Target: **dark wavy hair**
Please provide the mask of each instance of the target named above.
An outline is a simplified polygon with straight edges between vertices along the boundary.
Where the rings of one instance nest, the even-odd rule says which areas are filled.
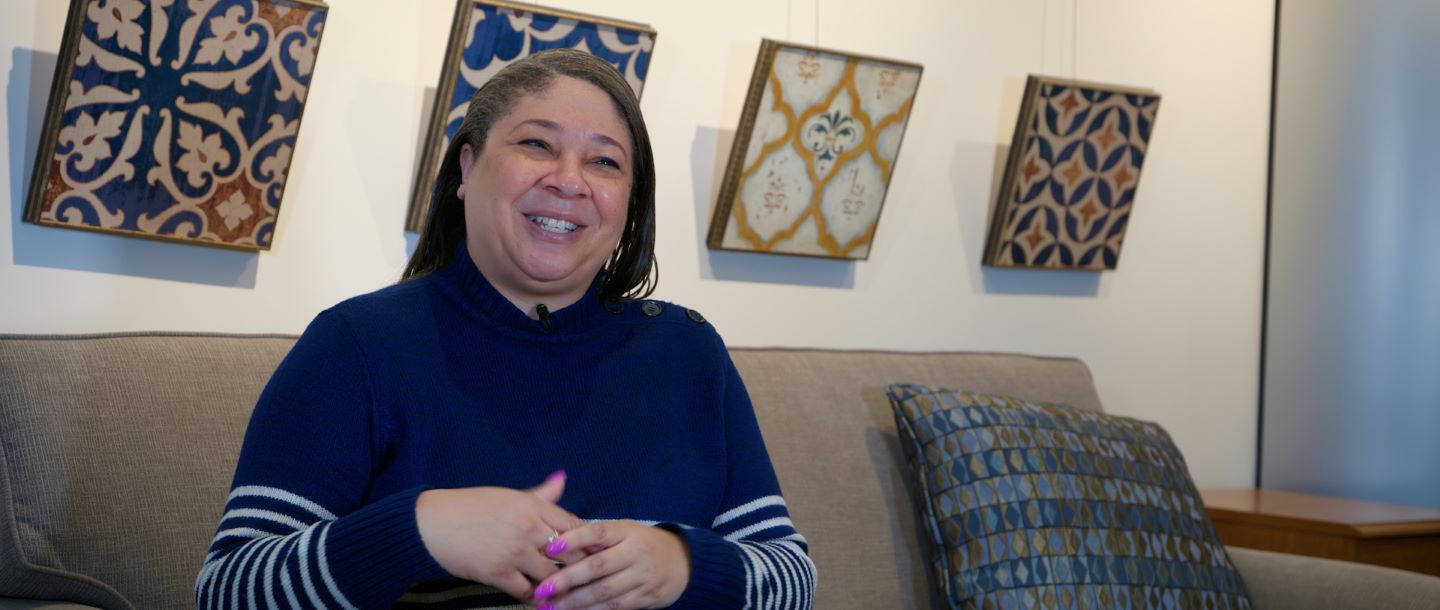
[[[451,262],[466,233],[464,206],[457,193],[461,183],[460,151],[467,143],[477,155],[483,150],[491,127],[505,116],[522,96],[545,90],[557,76],[566,76],[587,82],[603,90],[613,101],[615,110],[629,128],[633,150],[631,193],[624,228],[616,248],[607,261],[601,289],[601,298],[629,300],[646,298],[654,291],[658,278],[658,266],[654,254],[655,226],[655,176],[653,152],[637,97],[622,75],[609,63],[590,54],[569,49],[555,49],[530,55],[500,70],[482,86],[471,99],[465,118],[443,157],[431,197],[427,219],[418,244],[401,277],[401,282],[425,276]]]

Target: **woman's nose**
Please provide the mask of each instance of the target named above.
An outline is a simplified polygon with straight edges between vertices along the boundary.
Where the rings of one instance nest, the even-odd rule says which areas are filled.
[[[588,185],[585,181],[582,169],[583,162],[578,158],[565,155],[557,159],[556,163],[545,184],[546,188],[557,195],[566,198],[573,198],[587,196],[589,189]]]

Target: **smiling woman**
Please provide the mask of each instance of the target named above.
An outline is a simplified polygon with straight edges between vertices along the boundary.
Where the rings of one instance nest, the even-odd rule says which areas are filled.
[[[620,202],[623,213],[618,241],[596,259],[606,270],[600,294],[607,299],[639,299],[653,293],[658,273],[654,258],[655,170],[648,132],[632,89],[612,66],[588,54],[561,50],[538,54],[540,59],[518,62],[492,77],[473,97],[465,119],[444,156],[433,194],[425,231],[405,271],[406,280],[424,275],[450,262],[461,240],[473,250],[482,237],[493,238],[504,230],[481,219],[486,214],[504,215],[502,211],[481,212],[473,202],[462,205],[468,185],[496,179],[478,175],[470,181],[477,162],[499,163],[498,157],[522,148],[534,148],[528,158],[550,157],[549,168],[576,172],[570,176],[541,173],[534,180],[547,180],[547,184],[516,184],[499,188],[545,191],[592,186],[588,177],[608,188],[599,194],[607,205]],[[584,197],[581,207],[598,211],[594,194],[572,192],[557,198],[569,201]],[[492,199],[501,196],[493,192],[477,196]],[[623,184],[618,202],[612,198]],[[489,149],[492,137],[501,140]]]
[[[810,608],[816,577],[805,540],[792,525],[745,389],[717,332],[695,311],[645,298],[654,290],[654,161],[634,92],[611,65],[583,52],[547,50],[507,66],[477,92],[438,176],[425,233],[399,284],[337,304],[316,318],[275,373],[254,411],[224,514],[195,588],[199,608],[498,608],[524,602],[546,610],[592,608]]]
[[[618,243],[626,218],[632,180],[629,170],[632,145],[623,121],[610,108],[609,98],[600,88],[572,77],[558,76],[545,90],[523,96],[492,128],[482,151],[477,156],[469,144],[461,144],[459,163],[462,180],[457,196],[464,201],[467,228],[466,245],[475,264],[497,289],[523,311],[533,312],[542,302],[555,310],[577,302]]]

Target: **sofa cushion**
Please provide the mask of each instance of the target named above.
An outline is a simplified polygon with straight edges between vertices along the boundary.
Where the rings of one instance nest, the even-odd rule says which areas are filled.
[[[224,504],[246,423],[260,390],[293,342],[292,337],[155,334],[0,338],[0,596],[73,601],[106,608],[193,608],[193,583]]]
[[[921,545],[923,531],[908,500],[901,450],[885,386],[897,378],[936,384],[959,381],[985,391],[1101,408],[1088,367],[1078,359],[982,352],[908,352],[765,348],[730,348],[731,355],[749,393],[794,523],[810,542],[810,553],[819,573],[815,609],[884,608],[931,608],[940,606]]]
[[[953,608],[1001,608],[1133,607],[1138,608],[1250,608],[1243,585],[1209,521],[1182,457],[1167,433],[1154,423],[1051,404],[909,384],[894,384],[887,388],[933,553],[935,574]]]

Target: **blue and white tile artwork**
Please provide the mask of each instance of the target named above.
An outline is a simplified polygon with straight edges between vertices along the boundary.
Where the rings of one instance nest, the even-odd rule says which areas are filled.
[[[26,215],[27,220],[44,224],[255,250],[269,250],[328,11],[323,3],[307,0],[77,0],[72,5],[60,70],[58,103],[51,108]]]

